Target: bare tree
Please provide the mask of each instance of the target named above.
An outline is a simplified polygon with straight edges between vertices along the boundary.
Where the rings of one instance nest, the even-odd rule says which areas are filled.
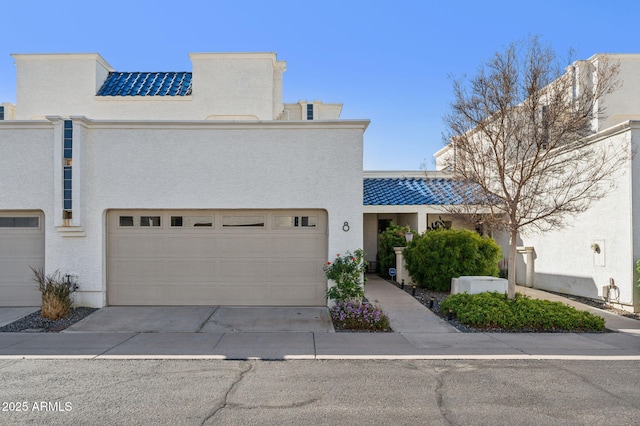
[[[605,56],[597,56],[589,61],[578,61],[565,68],[561,66],[553,50],[534,37],[523,42],[512,43],[505,51],[497,53],[481,67],[473,78],[454,80],[454,98],[449,116],[444,117],[450,147],[445,164],[459,180],[476,183],[459,194],[462,202],[450,211],[481,217],[487,227],[506,230],[510,236],[508,294],[511,299],[515,296],[517,238],[520,232],[532,229],[543,231],[564,227],[567,218],[586,210],[595,202],[606,196],[614,183],[613,176],[630,157],[628,145],[613,146],[589,136],[598,131],[595,124],[604,114],[603,98],[622,85],[618,79],[618,65],[610,63]]]

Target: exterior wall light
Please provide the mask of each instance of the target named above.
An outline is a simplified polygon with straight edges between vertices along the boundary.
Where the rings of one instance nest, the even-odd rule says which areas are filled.
[[[409,231],[405,233],[405,238],[407,243],[410,243],[413,239],[413,232]]]

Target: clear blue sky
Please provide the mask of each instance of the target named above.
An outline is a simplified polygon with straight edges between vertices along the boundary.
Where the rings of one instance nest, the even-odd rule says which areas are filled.
[[[433,169],[433,154],[442,147],[443,118],[452,99],[450,75],[472,74],[483,61],[513,41],[537,34],[564,57],[571,47],[579,60],[597,53],[640,53],[640,1],[548,0],[533,1],[376,1],[324,0],[313,2],[283,0],[271,1],[216,0],[152,1],[49,1],[21,0],[2,3],[0,7],[0,102],[15,102],[15,68],[10,53],[100,53],[117,71],[191,71],[188,52],[276,52],[279,59],[288,62],[284,78],[284,102],[295,102],[302,99],[344,104],[342,119],[371,119],[371,124],[365,134],[364,168],[368,170],[418,170],[424,162],[428,169]]]

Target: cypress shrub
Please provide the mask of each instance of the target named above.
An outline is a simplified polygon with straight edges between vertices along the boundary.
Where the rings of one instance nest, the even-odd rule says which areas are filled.
[[[379,235],[378,255],[379,269],[381,275],[386,278],[390,278],[388,274],[390,268],[395,268],[396,264],[394,247],[405,247],[407,244],[405,237],[405,233],[409,231],[409,227],[395,225],[392,223],[386,230]]]

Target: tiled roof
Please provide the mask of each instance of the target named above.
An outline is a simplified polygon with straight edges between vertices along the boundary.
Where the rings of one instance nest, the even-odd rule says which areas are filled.
[[[368,178],[364,177],[364,205],[453,205],[463,203],[464,193],[470,191],[472,187],[470,184],[447,178]]]
[[[191,95],[192,85],[192,72],[110,72],[107,78],[97,93],[97,96],[184,96]]]

